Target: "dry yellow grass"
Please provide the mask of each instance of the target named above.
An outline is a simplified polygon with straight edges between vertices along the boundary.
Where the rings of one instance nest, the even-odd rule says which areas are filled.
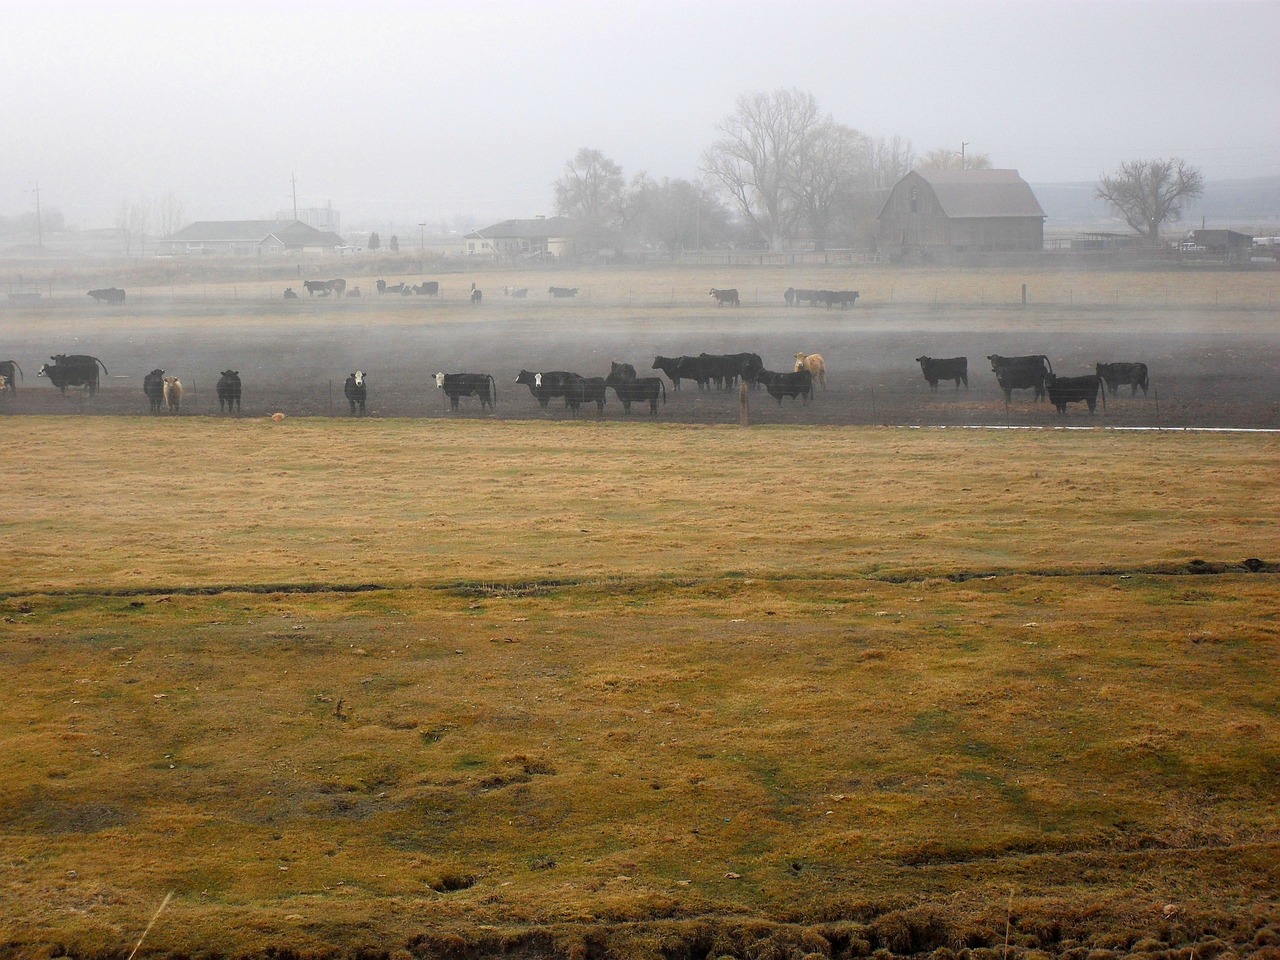
[[[1125,434],[1096,432],[861,429],[750,429],[644,424],[287,420],[248,421],[36,418],[0,420],[4,448],[24,452],[7,464],[6,510],[0,521],[0,553],[14,559],[6,579],[10,591],[294,583],[394,585],[612,577],[891,575],[1142,567],[1191,559],[1232,562],[1276,555],[1280,503],[1272,494],[1280,453],[1280,438],[1271,435]]]
[[[1279,722],[1272,693],[1280,672],[1280,608],[1272,572],[1191,575],[1192,558],[1214,565],[1277,556],[1276,438],[1260,435],[711,428],[646,424],[365,421],[165,421],[103,418],[0,420],[11,461],[0,533],[8,593],[0,601],[0,864],[0,943],[17,955],[124,956],[168,889],[178,891],[143,948],[148,956],[441,956],[798,957],[969,950],[973,960],[1000,956],[1010,888],[1015,890],[1010,956],[1108,949],[1181,957],[1247,950],[1277,935]],[[388,584],[368,593],[181,593],[179,587]]]

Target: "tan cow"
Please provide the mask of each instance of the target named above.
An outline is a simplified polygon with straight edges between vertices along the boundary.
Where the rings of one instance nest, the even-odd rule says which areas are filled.
[[[180,406],[183,395],[183,388],[179,379],[174,376],[164,376],[163,396],[170,413],[180,413]]]
[[[823,357],[818,354],[806,354],[799,351],[795,356],[795,371],[808,370],[813,378],[821,385],[822,389],[826,390],[825,377],[825,363]]]

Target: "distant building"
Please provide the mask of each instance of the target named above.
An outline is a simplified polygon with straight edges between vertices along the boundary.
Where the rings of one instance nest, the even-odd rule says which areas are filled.
[[[158,254],[164,256],[270,256],[332,253],[345,242],[335,233],[322,231],[297,220],[247,220],[243,221],[198,221],[158,241]]]
[[[1250,259],[1253,249],[1253,235],[1225,229],[1202,229],[1191,231],[1188,236],[1191,251],[1204,253],[1215,259],[1221,259],[1227,262],[1246,262]],[[1184,241],[1182,247],[1186,248],[1188,242]]]
[[[879,216],[881,251],[894,259],[913,254],[946,256],[958,252],[1040,251],[1043,247],[1045,214],[1028,184],[1012,169],[911,171],[895,185]]]
[[[542,259],[571,259],[573,255],[576,230],[574,222],[568,218],[556,216],[551,218],[541,217],[525,220],[508,220],[467,234],[464,238],[466,256],[535,260]]]

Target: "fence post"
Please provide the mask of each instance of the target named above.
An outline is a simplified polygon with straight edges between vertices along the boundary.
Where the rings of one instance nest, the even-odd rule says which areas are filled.
[[[1027,303],[1027,284],[1023,283],[1021,286],[1021,302],[1024,307]]]

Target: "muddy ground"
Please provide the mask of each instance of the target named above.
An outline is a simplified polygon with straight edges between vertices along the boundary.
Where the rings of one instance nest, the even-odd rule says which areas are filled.
[[[1280,428],[1280,326],[1274,312],[1082,307],[998,308],[868,304],[847,312],[767,307],[715,310],[701,304],[494,303],[352,301],[300,302],[188,299],[178,297],[107,308],[70,299],[7,307],[0,311],[0,359],[16,359],[25,373],[16,393],[0,398],[0,415],[148,415],[141,380],[154,367],[180,377],[187,391],[182,415],[218,414],[214,385],[222,369],[238,369],[244,385],[242,416],[349,416],[341,388],[347,373],[360,368],[369,377],[368,415],[384,417],[495,416],[506,419],[568,418],[556,401],[545,415],[525,387],[513,383],[521,368],[605,375],[611,360],[628,361],[648,376],[654,356],[752,351],[761,354],[768,369],[789,370],[796,350],[821,353],[827,362],[827,385],[808,406],[786,399],[780,406],[761,390],[750,392],[749,411],[752,423],[936,425],[1061,425]],[[1129,397],[1127,387],[1092,417],[1082,404],[1063,417],[1022,390],[1006,405],[985,356],[1045,353],[1061,376],[1089,373],[1097,361],[1144,361],[1150,366],[1152,395]],[[687,381],[678,393],[667,380],[667,400],[657,416],[665,421],[736,424],[740,416],[738,392],[700,392]],[[71,388],[65,396],[36,374],[42,362],[55,353],[86,353],[100,357],[109,371],[96,397]],[[497,413],[482,413],[473,397],[454,415],[431,379],[435,371],[491,373],[498,383]],[[932,394],[914,358],[968,356],[969,389],[944,384]],[[623,408],[610,391],[603,418],[624,419]],[[649,417],[637,406],[631,419]]]

